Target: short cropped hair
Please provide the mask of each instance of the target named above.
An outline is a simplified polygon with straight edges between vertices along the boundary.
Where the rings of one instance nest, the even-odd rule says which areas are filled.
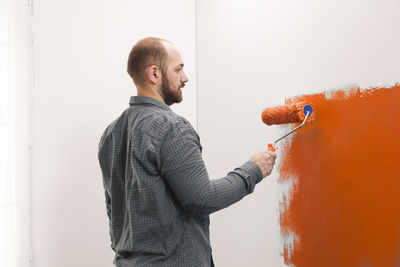
[[[127,71],[133,80],[136,85],[144,85],[146,81],[146,76],[145,71],[147,67],[154,65],[158,66],[161,69],[162,73],[166,73],[168,58],[168,54],[164,45],[162,42],[169,42],[163,39],[152,37],[148,37],[137,42],[132,49],[129,55],[127,67]]]

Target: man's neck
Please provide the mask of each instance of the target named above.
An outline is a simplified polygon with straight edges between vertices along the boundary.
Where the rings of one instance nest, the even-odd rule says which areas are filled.
[[[145,96],[153,98],[163,103],[165,103],[164,99],[162,97],[156,90],[152,89],[148,89],[138,88],[137,93],[138,96]]]

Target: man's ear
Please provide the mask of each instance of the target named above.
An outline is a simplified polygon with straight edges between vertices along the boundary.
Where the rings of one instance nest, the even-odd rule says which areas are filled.
[[[161,79],[161,73],[159,69],[156,65],[152,65],[146,68],[146,75],[150,83],[155,84],[157,84]]]

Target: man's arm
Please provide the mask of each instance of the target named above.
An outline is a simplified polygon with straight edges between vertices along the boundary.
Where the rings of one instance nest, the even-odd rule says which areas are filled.
[[[169,185],[175,195],[187,212],[197,217],[203,217],[207,216],[211,213],[229,206],[253,191],[256,184],[262,180],[263,174],[259,166],[254,161],[248,161],[239,167],[229,173],[223,178],[214,180],[210,180],[201,154],[201,146],[197,135],[189,123],[182,122],[172,126],[161,145],[160,152],[160,165],[161,175]]]

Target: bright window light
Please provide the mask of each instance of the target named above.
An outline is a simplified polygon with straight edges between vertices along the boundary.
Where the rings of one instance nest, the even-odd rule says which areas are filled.
[[[15,84],[15,52],[14,31],[15,27],[14,6],[14,0],[0,0],[0,267],[16,267],[16,215],[15,178]]]

